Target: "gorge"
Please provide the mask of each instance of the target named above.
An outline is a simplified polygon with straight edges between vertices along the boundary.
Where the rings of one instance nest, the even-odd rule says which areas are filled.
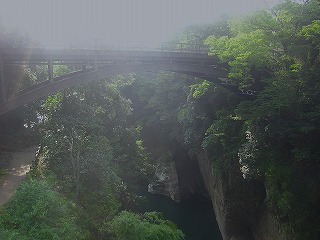
[[[90,74],[90,78],[83,77],[85,84],[50,91],[51,95],[40,98],[0,116],[0,174],[6,175],[6,165],[10,160],[10,149],[16,145],[40,144],[40,149],[28,175],[10,201],[0,209],[0,239],[32,240],[36,239],[181,240],[190,238],[194,240],[209,240],[202,233],[212,229],[217,239],[230,240],[320,240],[320,113],[320,4],[318,0],[302,1],[285,0],[271,9],[262,10],[240,18],[221,17],[215,24],[188,27],[176,39],[188,46],[203,46],[227,75],[219,78],[219,84],[208,81],[209,75],[191,74],[187,65],[175,72],[169,60],[164,69],[156,68],[119,75],[104,79],[101,74],[91,82],[95,69]],[[74,60],[72,55],[72,61],[65,64],[56,60],[54,65],[48,63],[53,59],[31,64],[12,61],[1,71],[8,81],[1,76],[1,94],[8,92],[13,96],[19,91],[62,76],[71,76],[76,82],[75,72],[86,72],[95,59],[82,63]],[[34,49],[37,44],[8,30],[1,30],[0,43],[7,48]],[[180,213],[185,223],[171,214],[179,209],[186,208]],[[146,186],[140,195],[132,186]],[[131,58],[133,71],[135,65],[139,59]],[[110,64],[109,60],[100,60],[99,65]],[[174,53],[183,55],[181,47]],[[208,65],[207,69],[215,69],[217,65]],[[155,205],[167,205],[162,210]],[[121,59],[116,64],[123,68]],[[202,63],[198,61],[197,67],[202,68]],[[198,229],[198,235],[190,229]],[[145,200],[153,203],[144,205]],[[205,226],[202,230],[197,224]],[[253,93],[248,97],[245,92]]]

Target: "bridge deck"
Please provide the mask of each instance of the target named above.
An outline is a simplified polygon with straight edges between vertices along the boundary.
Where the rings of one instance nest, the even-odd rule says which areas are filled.
[[[53,62],[53,64],[61,64],[61,62],[68,63],[90,62],[95,61],[108,61],[112,62],[117,61],[140,61],[144,62],[157,61],[175,61],[191,63],[200,62],[203,64],[217,64],[217,58],[204,53],[175,51],[171,52],[167,51],[141,51],[133,50],[129,51],[119,50],[102,50],[80,49],[53,49],[31,48],[30,49],[24,48],[13,48],[9,49],[0,49],[0,54],[4,63],[5,64],[20,63],[26,62],[29,64],[39,64],[47,62],[50,58]]]

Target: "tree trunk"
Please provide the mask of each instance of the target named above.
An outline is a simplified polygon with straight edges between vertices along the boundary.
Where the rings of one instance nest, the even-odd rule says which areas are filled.
[[[76,177],[75,181],[76,185],[76,191],[75,196],[76,200],[78,200],[80,189],[80,150],[77,151],[76,164]]]

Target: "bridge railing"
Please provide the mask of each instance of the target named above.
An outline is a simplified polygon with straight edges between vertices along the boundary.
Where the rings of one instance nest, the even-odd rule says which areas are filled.
[[[183,52],[200,53],[208,53],[209,50],[210,49],[203,45],[202,45],[186,43],[178,42],[165,42],[161,43],[161,51],[179,52]]]
[[[208,53],[209,49],[204,45],[192,44],[180,42],[161,42],[157,43],[135,42],[110,42],[98,39],[88,41],[79,43],[70,43],[70,48],[75,49],[81,49],[102,50],[106,50],[129,51],[148,51],[171,52],[175,52],[196,53]]]

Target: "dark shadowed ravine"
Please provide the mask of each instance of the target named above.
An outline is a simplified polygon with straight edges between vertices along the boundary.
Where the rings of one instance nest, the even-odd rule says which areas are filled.
[[[182,201],[181,203],[177,203],[171,200],[169,197],[161,195],[155,195],[147,192],[146,187],[140,186],[136,187],[136,191],[139,195],[145,197],[140,206],[140,211],[155,211],[162,212],[165,218],[172,221],[176,223],[177,227],[181,229],[186,235],[186,240],[222,240],[221,234],[218,227],[212,207],[210,200],[203,196],[198,196],[188,200],[189,201]]]

